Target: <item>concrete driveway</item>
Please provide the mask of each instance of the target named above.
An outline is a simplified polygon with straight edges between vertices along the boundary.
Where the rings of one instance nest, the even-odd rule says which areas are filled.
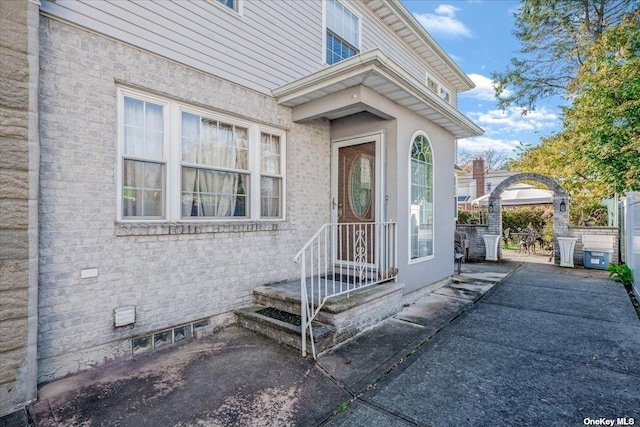
[[[602,272],[581,269],[571,270],[537,264],[524,264],[476,305],[438,333],[406,363],[365,392],[345,411],[328,422],[329,426],[372,426],[419,425],[430,426],[565,426],[604,425],[601,420],[611,420],[609,425],[632,425],[640,423],[640,321],[622,285],[608,280]]]
[[[301,358],[297,352],[235,326],[206,338],[125,362],[111,364],[42,386],[39,400],[28,411],[36,426],[319,426],[396,426],[400,425],[455,426],[583,426],[596,419],[640,424],[640,321],[622,285],[609,280],[603,271],[562,268],[541,264],[464,264],[463,273],[455,282],[407,303],[403,312],[318,358],[317,362]],[[0,426],[29,425],[26,414],[11,420],[3,419]]]

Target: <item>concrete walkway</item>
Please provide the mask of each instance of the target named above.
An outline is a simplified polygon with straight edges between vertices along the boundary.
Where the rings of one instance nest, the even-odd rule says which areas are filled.
[[[378,425],[382,426],[403,425],[447,426],[460,425],[485,426],[584,426],[587,419],[597,420],[625,418],[628,423],[640,423],[640,322],[622,286],[606,279],[606,275],[592,270],[566,270],[539,264],[524,264],[476,305],[442,330],[397,370],[360,395],[347,410],[329,422],[329,426]]]
[[[133,360],[108,365],[45,385],[40,389],[40,398],[28,411],[37,426],[221,426],[232,425],[273,426],[296,425],[304,426],[489,425],[583,425],[584,419],[633,417],[640,424],[640,322],[622,286],[607,279],[602,271],[561,268],[536,264],[463,264],[463,274],[453,283],[407,303],[402,313],[319,357],[317,361],[301,358],[298,353],[238,327],[230,327],[207,338]],[[24,420],[17,419],[4,425],[24,425]]]

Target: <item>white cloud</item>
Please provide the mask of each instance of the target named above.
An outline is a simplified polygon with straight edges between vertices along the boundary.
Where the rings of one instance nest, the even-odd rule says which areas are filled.
[[[436,14],[449,16],[450,17],[455,17],[455,13],[461,9],[451,5],[441,4],[435,10]]]
[[[467,26],[455,17],[456,12],[461,9],[454,6],[445,4],[440,4],[435,10],[435,14],[427,13],[420,14],[414,13],[415,17],[422,26],[430,33],[445,36],[457,36],[472,37],[472,33]]]
[[[482,136],[477,137],[467,138],[458,140],[458,148],[472,153],[477,152],[482,153],[489,149],[499,152],[513,152],[514,149],[520,145],[520,140],[493,138]]]
[[[522,115],[522,110],[518,107],[510,107],[504,111],[498,110],[491,110],[487,112],[470,112],[466,114],[476,123],[484,128],[487,134],[514,134],[522,132],[533,132],[551,129],[559,125],[560,118],[557,114],[544,108],[531,111],[526,115]]]
[[[476,86],[475,88],[469,91],[460,94],[461,97],[469,97],[474,98],[479,100],[490,101],[495,101],[495,92],[493,86],[493,81],[489,78],[483,75],[479,74],[472,74],[467,75],[473,81]]]

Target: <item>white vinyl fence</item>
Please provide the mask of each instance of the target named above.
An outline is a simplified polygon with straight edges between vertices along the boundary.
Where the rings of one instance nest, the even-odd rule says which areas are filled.
[[[626,198],[623,203],[624,224],[623,228],[624,236],[624,245],[625,253],[624,261],[632,271],[634,276],[634,292],[639,299],[640,295],[640,192],[631,192],[626,194]]]

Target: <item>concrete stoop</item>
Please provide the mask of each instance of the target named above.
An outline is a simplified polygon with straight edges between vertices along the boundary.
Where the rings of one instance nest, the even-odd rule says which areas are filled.
[[[390,317],[402,311],[404,283],[387,282],[352,292],[348,295],[331,298],[323,306],[313,322],[314,345],[318,354],[327,350]],[[301,310],[299,284],[295,282],[259,287],[253,291],[255,305],[238,310],[235,313],[241,326],[270,338],[278,342],[300,350],[301,346],[301,327],[294,322],[299,323]],[[274,309],[283,314],[280,319],[270,313],[264,314],[265,309]],[[307,348],[310,353],[310,340],[307,335]]]

